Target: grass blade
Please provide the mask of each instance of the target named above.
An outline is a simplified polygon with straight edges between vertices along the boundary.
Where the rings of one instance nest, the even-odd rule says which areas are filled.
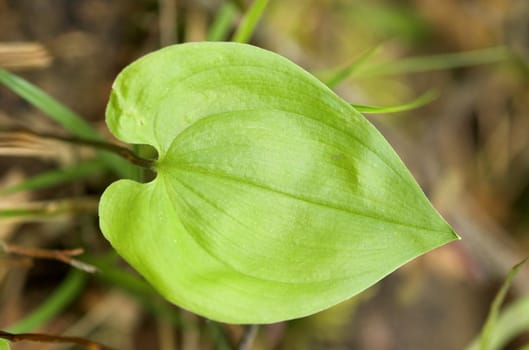
[[[54,99],[43,91],[27,81],[5,70],[0,70],[0,82],[17,94],[22,97],[37,108],[48,115],[67,130],[79,137],[91,139],[101,139],[101,137],[95,129],[80,116]]]
[[[390,106],[373,106],[367,105],[351,104],[356,110],[362,113],[367,114],[371,114],[394,113],[401,112],[416,109],[421,107],[433,101],[438,97],[438,93],[434,91],[430,90],[416,99],[408,103],[398,105]]]
[[[46,300],[43,304],[42,304],[27,317],[8,328],[9,332],[17,333],[26,332],[41,326],[57,315],[74,300],[80,293],[86,281],[86,274],[73,268],[60,285]]]
[[[341,69],[334,73],[332,77],[328,79],[325,83],[329,88],[333,88],[345,80],[349,77],[354,73],[358,71],[359,68],[364,66],[368,59],[370,59],[378,50],[377,48],[373,48],[364,53],[349,65]]]
[[[518,335],[529,330],[529,297],[525,297],[518,300],[511,305],[505,308],[505,309],[499,316],[490,340],[490,349],[501,349],[511,340]]]
[[[35,310],[27,317],[21,320],[12,326],[8,328],[8,332],[19,333],[26,332],[41,326],[57,315],[76,299],[82,290],[86,281],[86,274],[73,268],[56,290]],[[8,342],[4,340],[0,340],[0,350],[7,350],[10,348]]]
[[[498,318],[500,308],[511,285],[514,278],[517,274],[520,269],[526,262],[529,258],[528,257],[513,267],[509,273],[506,279],[502,285],[499,292],[495,297],[491,306],[491,308],[481,335],[480,344],[480,350],[485,350],[489,349],[489,345],[491,336]]]
[[[35,176],[13,186],[5,188],[0,190],[0,196],[11,194],[23,191],[40,189],[83,178],[96,172],[104,170],[99,160],[93,160],[74,165],[63,169],[55,169]]]
[[[255,0],[252,5],[247,12],[242,20],[233,37],[232,41],[242,43],[247,43],[250,39],[268,3],[268,0]]]
[[[236,6],[232,2],[228,1],[222,5],[215,19],[208,32],[207,37],[207,41],[221,41],[226,39],[230,30],[230,28],[237,10]]]
[[[227,339],[228,338],[225,332],[220,324],[214,321],[208,321],[205,325],[205,331],[211,340],[215,347],[215,349],[222,350],[233,350],[232,346],[229,343]],[[236,349],[239,350],[241,349]]]
[[[394,75],[447,69],[493,63],[499,62],[507,59],[511,57],[510,52],[502,46],[484,49],[455,53],[427,56],[407,58],[390,62],[374,64],[362,70],[356,76],[368,77]]]
[[[170,321],[176,326],[185,328],[189,326],[188,322],[182,317],[178,308],[170,306],[161,298],[151,286],[137,276],[114,265],[118,259],[116,253],[112,251],[106,254],[95,256],[87,256],[82,260],[97,267],[98,272],[93,276],[112,286],[125,291],[134,297],[146,309],[158,317],[162,317]]]
[[[489,349],[494,350],[503,349],[505,345],[515,337],[523,332],[529,330],[529,297],[522,297],[504,309],[498,317],[496,324],[490,338]],[[476,350],[480,349],[480,339],[478,336],[466,350]]]
[[[0,68],[0,83],[4,85],[15,93],[46,114],[74,135],[84,139],[95,140],[103,140],[104,138],[88,123],[79,115],[59,102],[39,88],[18,76]],[[108,154],[104,152],[98,152],[98,155],[105,164],[109,168],[122,177],[129,178],[133,175],[133,166],[123,159],[112,154]]]
[[[97,212],[98,201],[96,198],[86,197],[81,197],[77,198],[62,199],[40,202],[35,202],[25,203],[18,207],[14,207],[0,208],[0,220],[7,219],[42,220],[52,218],[57,216],[71,214],[88,213],[92,214]]]
[[[519,332],[529,328],[529,298],[526,297],[513,304],[500,314],[500,308],[513,281],[518,272],[527,261],[529,256],[513,267],[507,276],[500,289],[493,301],[486,321],[480,335],[468,346],[466,350],[490,350],[499,349],[505,343]]]

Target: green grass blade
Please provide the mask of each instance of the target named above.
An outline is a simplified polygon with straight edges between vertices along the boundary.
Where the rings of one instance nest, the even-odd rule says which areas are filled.
[[[233,350],[232,346],[231,346],[227,340],[227,336],[222,328],[220,324],[214,321],[208,321],[205,326],[205,330],[215,347],[215,349],[222,350]]]
[[[118,259],[117,254],[113,251],[106,254],[95,256],[86,256],[83,261],[97,267],[98,272],[93,276],[112,286],[125,291],[132,296],[147,310],[158,317],[162,317],[168,320],[174,325],[180,327],[185,328],[190,326],[184,317],[183,319],[179,311],[176,307],[168,306],[167,302],[160,298],[154,289],[142,279],[131,273],[115,266]]]
[[[17,94],[22,97],[37,108],[48,115],[67,130],[78,137],[90,139],[102,139],[97,131],[80,116],[54,99],[43,91],[27,81],[5,70],[0,70],[0,82]]]
[[[103,170],[103,167],[100,161],[96,160],[92,160],[74,165],[63,169],[55,169],[35,176],[13,186],[2,189],[0,189],[0,195],[6,195],[24,191],[40,189],[79,179]]]
[[[85,256],[82,261],[94,266],[98,269],[98,273],[94,276],[121,288],[133,294],[140,295],[152,295],[156,293],[150,285],[136,275],[119,268],[115,266],[120,259],[116,252],[110,251],[105,254],[99,254],[96,256]]]
[[[0,83],[4,85],[15,93],[46,114],[71,133],[81,138],[93,140],[103,140],[104,138],[88,123],[79,115],[59,102],[39,88],[18,76],[0,68]],[[133,175],[133,166],[126,161],[115,155],[104,152],[98,152],[98,155],[105,164],[117,174],[122,177],[129,178]]]
[[[70,304],[71,304],[80,293],[81,292],[86,280],[86,274],[76,269],[72,269],[57,289],[52,294],[49,298],[36,309],[27,317],[21,320],[7,329],[8,332],[15,333],[21,333],[30,331],[43,325],[56,316]],[[5,340],[0,340],[0,350],[10,350],[9,342]]]
[[[131,179],[135,177],[136,171],[137,166],[134,166],[124,159],[114,154],[109,153],[104,151],[98,151],[97,154],[98,158],[101,159],[104,164],[116,174],[123,178]]]
[[[505,308],[498,317],[494,330],[491,335],[489,349],[494,350],[502,349],[506,344],[518,335],[529,330],[529,297],[525,297],[521,298]],[[480,350],[480,338],[477,337],[466,350]]]
[[[30,220],[41,220],[51,218],[62,215],[69,214],[89,213],[92,214],[97,211],[97,199],[92,197],[76,197],[74,198],[66,198],[49,201],[25,203],[18,207],[14,207],[0,208],[0,220],[12,218]]]
[[[41,326],[57,315],[76,299],[82,290],[86,280],[86,274],[73,268],[68,274],[61,284],[46,300],[43,304],[42,304],[27,317],[21,320],[12,326],[8,328],[8,332],[18,333],[31,331],[31,330]]]
[[[247,12],[242,20],[233,37],[232,41],[242,43],[247,43],[250,39],[268,3],[268,0],[255,0],[252,5]]]
[[[64,208],[50,210],[45,206],[40,207],[32,208],[17,207],[7,208],[0,208],[0,221],[6,219],[13,219],[36,220],[41,220],[54,217],[63,214],[67,212]]]
[[[507,307],[505,309],[499,316],[494,331],[490,340],[490,349],[503,349],[507,343],[520,334],[529,330],[529,297],[525,297],[518,300]]]
[[[6,219],[19,218],[34,218],[38,217],[40,218],[46,215],[44,215],[42,210],[29,209],[21,208],[9,208],[7,209],[0,209],[0,220]]]
[[[493,347],[494,344],[498,344],[502,341],[507,341],[509,337],[507,335],[512,336],[511,331],[507,328],[512,327],[516,324],[518,328],[524,328],[529,325],[529,312],[527,312],[529,305],[529,301],[524,298],[521,302],[513,304],[510,308],[507,308],[505,312],[500,315],[500,308],[511,285],[513,280],[521,268],[527,261],[529,256],[522,261],[514,266],[510,271],[493,301],[486,321],[481,333],[478,337],[466,350],[488,350],[499,349],[499,347]],[[521,319],[517,316],[519,312],[525,314]]]
[[[208,32],[207,37],[207,41],[221,41],[226,39],[230,30],[230,28],[237,10],[236,5],[229,1],[226,1],[222,6],[217,14],[215,19]]]
[[[390,62],[374,64],[364,69],[355,76],[365,77],[395,75],[447,69],[484,64],[495,63],[509,59],[511,56],[510,52],[503,46],[489,48],[464,52],[427,56],[407,58]]]
[[[358,71],[359,68],[364,66],[369,59],[378,51],[377,48],[373,48],[364,53],[350,64],[334,73],[328,80],[324,82],[329,88],[333,88],[345,80],[349,77],[354,73]]]
[[[438,93],[434,91],[429,91],[424,94],[420,96],[416,99],[408,103],[398,105],[390,106],[373,106],[367,105],[351,104],[356,110],[362,113],[367,114],[371,114],[394,113],[406,111],[416,109],[421,107],[433,101],[438,97]]]
[[[186,319],[182,317],[178,308],[168,305],[149,284],[137,276],[114,265],[119,259],[114,251],[102,255],[85,257],[83,261],[88,263],[97,267],[98,271],[94,276],[99,279],[127,292],[135,298],[145,309],[158,317],[161,317],[169,321],[175,326],[185,329],[189,329],[194,326]],[[217,349],[233,350],[229,343],[228,337],[223,331],[219,324],[210,320],[207,324],[207,332]]]
[[[500,290],[494,299],[482,333],[480,338],[480,350],[488,350],[491,336],[497,321],[501,306],[510,287],[514,278],[517,274],[520,269],[526,262],[529,258],[525,258],[524,260],[513,267],[501,287]]]

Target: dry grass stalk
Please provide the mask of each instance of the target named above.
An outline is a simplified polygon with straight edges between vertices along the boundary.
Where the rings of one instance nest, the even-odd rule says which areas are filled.
[[[49,66],[52,61],[52,58],[47,49],[41,43],[27,42],[4,42],[0,44],[0,68],[15,70],[19,70],[33,68],[43,68]]]

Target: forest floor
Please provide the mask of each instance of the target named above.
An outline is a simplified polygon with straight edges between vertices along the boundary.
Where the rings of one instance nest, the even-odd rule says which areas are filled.
[[[378,74],[354,76],[337,87],[336,92],[350,102],[386,106],[407,101],[434,87],[441,94],[432,104],[401,114],[368,117],[393,145],[438,210],[463,238],[413,261],[362,294],[327,311],[303,319],[260,327],[253,349],[311,349],[428,350],[463,349],[480,331],[494,296],[511,267],[529,254],[529,6],[524,0],[495,0],[470,2],[423,0],[362,2],[341,0],[317,1],[271,1],[251,43],[285,55],[308,70],[322,74],[334,67],[343,67],[368,50],[379,46],[377,61],[389,63],[412,57],[494,48],[513,52],[517,59],[491,59],[491,63],[446,69],[431,66],[421,72],[420,61]],[[68,334],[95,340],[117,349],[231,349],[243,333],[243,327],[217,324],[176,308],[155,295],[134,288],[134,283],[119,281],[119,271],[134,274],[124,262],[106,258],[110,248],[97,227],[97,205],[100,194],[115,178],[111,173],[96,169],[88,176],[42,189],[0,196],[0,240],[4,245],[0,260],[0,329],[5,329],[30,315],[56,291],[69,275],[70,267],[65,263],[5,252],[9,246],[48,249],[84,248],[87,256],[105,261],[118,272],[108,278],[86,273],[77,293],[55,316],[32,331],[50,334]],[[146,53],[172,43],[204,40],[222,2],[174,0],[113,1],[95,0],[18,1],[0,0],[0,66],[24,77],[84,117],[103,134],[109,135],[103,120],[112,81],[124,66]],[[63,169],[91,158],[94,152],[58,142],[31,140],[15,149],[0,147],[0,188],[6,188],[43,171]],[[42,134],[69,135],[43,113],[4,87],[0,87],[0,132],[24,128]],[[529,270],[522,270],[509,294],[511,300],[529,294]],[[66,345],[14,343],[13,350],[68,349]],[[529,340],[528,335],[519,337],[507,348],[515,349]],[[21,216],[8,211],[14,208],[26,210]],[[232,29],[241,17],[234,15]]]

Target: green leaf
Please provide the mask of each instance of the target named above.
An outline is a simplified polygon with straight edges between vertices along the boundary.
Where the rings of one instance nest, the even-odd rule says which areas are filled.
[[[433,208],[400,159],[381,135],[364,117],[313,76],[280,55],[245,44],[209,42],[175,45],[145,56],[127,67],[116,79],[107,109],[107,124],[113,134],[125,142],[152,145],[160,155],[154,166],[157,176],[153,181],[143,184],[128,180],[117,181],[106,189],[100,202],[100,225],[103,233],[117,251],[169,300],[182,307],[215,320],[232,323],[268,323],[305,316],[332,306],[362,291],[413,258],[458,237]]]

